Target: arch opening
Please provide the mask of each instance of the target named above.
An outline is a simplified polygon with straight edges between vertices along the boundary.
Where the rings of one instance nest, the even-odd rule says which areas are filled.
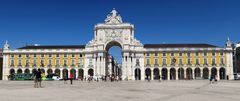
[[[115,76],[121,77],[121,72],[122,56],[122,47],[120,43],[116,41],[112,41],[108,43],[105,48],[106,52],[106,56],[105,58],[106,62],[105,65],[106,63],[105,67],[106,65],[105,71],[105,75],[110,76],[112,76],[117,77]]]

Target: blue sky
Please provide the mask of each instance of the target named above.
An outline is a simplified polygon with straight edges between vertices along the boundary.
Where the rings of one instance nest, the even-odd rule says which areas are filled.
[[[107,14],[114,8],[120,13],[124,22],[129,22],[135,25],[135,32],[136,38],[140,40],[143,44],[148,43],[207,43],[220,46],[224,46],[227,37],[230,37],[231,41],[236,42],[240,41],[240,0],[0,0],[0,43],[2,47],[5,40],[8,40],[12,48],[15,48],[23,46],[27,44],[55,45],[70,45],[85,44],[93,38],[93,30],[94,24],[103,22]]]

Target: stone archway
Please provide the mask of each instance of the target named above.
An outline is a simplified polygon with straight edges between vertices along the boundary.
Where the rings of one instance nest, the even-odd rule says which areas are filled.
[[[63,77],[63,79],[68,79],[68,70],[67,69],[63,69],[62,71]]]
[[[25,68],[24,73],[29,74],[30,74],[30,70],[28,69],[26,69]]]
[[[176,72],[175,68],[171,68],[170,71],[170,80],[176,80]]]
[[[78,69],[78,78],[81,80],[85,79],[84,78],[84,70],[82,69]]]
[[[214,79],[217,75],[217,70],[214,66],[211,70],[211,75]]]
[[[203,79],[209,79],[209,69],[205,67],[203,70]]]
[[[70,71],[70,78],[72,75],[73,79],[76,79],[76,71],[73,67]]]
[[[48,75],[53,73],[53,70],[52,69],[48,69],[47,72]]]
[[[178,71],[178,79],[180,80],[184,80],[184,69],[183,68],[179,68]]]
[[[161,75],[162,73],[162,80],[167,80],[168,76],[168,72],[167,68],[163,68],[162,71]]]
[[[154,80],[159,80],[160,79],[159,70],[158,68],[154,68],[153,72],[154,76]]]
[[[9,72],[11,73],[9,74],[14,74],[15,72],[16,71],[12,68],[12,70],[11,68]]]
[[[192,69],[191,68],[187,68],[186,71],[186,76],[188,80],[192,80],[193,78],[192,73]]]
[[[121,74],[120,75],[119,70],[120,68],[118,64],[120,64],[123,62],[121,61],[122,55],[122,46],[120,42],[114,40],[110,40],[112,41],[107,42],[105,46],[106,53],[105,54],[106,57],[105,58],[106,63],[104,64],[106,64],[105,67],[106,65],[105,71],[105,75],[107,75],[120,76]],[[113,53],[112,51],[113,48]]]
[[[34,68],[33,70],[32,68],[32,73],[36,73],[37,71],[38,70]]]
[[[19,68],[17,71],[18,74],[22,73],[22,69]]]
[[[225,68],[221,67],[219,71],[220,78],[221,80],[225,80],[226,78],[226,72]]]
[[[88,75],[90,76],[94,76],[94,70],[92,68],[88,70]]]
[[[201,72],[200,68],[195,68],[194,72],[195,74],[195,79],[201,79]]]
[[[135,80],[141,80],[141,70],[138,68],[136,68],[134,72],[135,72]]]
[[[56,74],[60,77],[61,76],[61,72],[60,69],[55,69],[54,73]]]
[[[146,68],[145,71],[145,79],[150,79],[151,81],[151,69],[150,68]]]
[[[45,69],[42,68],[42,69],[39,70],[44,74],[45,74]]]

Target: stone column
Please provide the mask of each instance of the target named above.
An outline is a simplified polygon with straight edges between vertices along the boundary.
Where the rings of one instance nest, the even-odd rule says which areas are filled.
[[[192,77],[194,81],[195,79],[195,69],[193,67],[192,72]]]
[[[217,69],[217,79],[220,80],[220,74],[219,76],[220,72],[220,69],[219,68],[215,68]]]
[[[186,79],[187,75],[186,69],[182,68],[184,69],[184,79]]]
[[[10,73],[9,72],[8,59],[9,59],[7,55],[5,54],[3,54],[3,68],[2,66],[3,69],[2,74],[3,72],[2,76],[2,80],[8,80],[8,77],[7,77]]]
[[[78,80],[78,68],[75,68],[76,71],[75,76]]]
[[[209,79],[211,76],[211,69],[209,69]]]
[[[178,79],[178,68],[176,68],[176,77],[175,75],[177,81]]]
[[[151,80],[155,80],[154,79],[153,75],[154,77],[153,73],[154,74],[153,68],[149,68],[151,69]]]
[[[200,68],[200,76],[202,80],[203,78],[203,70],[204,69]]]
[[[162,72],[161,74],[162,71],[161,70],[163,69],[159,68],[159,72],[160,80],[162,80],[162,74],[161,76]]]
[[[171,77],[170,73],[170,69],[168,67],[167,70],[168,71],[167,74],[168,72],[167,76],[167,80],[170,80],[170,75]]]
[[[122,80],[125,80],[127,76],[125,75],[127,75],[126,71],[127,73],[126,68],[126,61],[124,53],[123,52],[122,63]]]
[[[63,71],[62,73],[63,69],[61,68],[59,68],[60,72],[60,77],[63,78]]]

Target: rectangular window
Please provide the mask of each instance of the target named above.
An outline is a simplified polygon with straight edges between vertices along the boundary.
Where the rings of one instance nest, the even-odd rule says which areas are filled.
[[[80,57],[83,57],[82,53],[81,55],[80,53]]]
[[[204,56],[207,56],[207,52],[204,52]]]
[[[75,54],[72,54],[72,57],[75,57]]]
[[[182,59],[179,59],[179,64],[182,65]]]
[[[75,65],[75,60],[72,59],[72,65]]]
[[[222,51],[220,54],[222,57],[224,55]]]
[[[14,54],[11,54],[12,59],[14,56]]]
[[[212,52],[212,56],[215,56],[215,52]]]
[[[52,56],[52,54],[49,54],[49,58],[53,57]]]
[[[67,57],[67,54],[64,54],[64,57]]]
[[[215,65],[215,58],[212,59],[212,64]]]
[[[136,59],[136,65],[140,65],[140,63],[139,59]]]
[[[174,53],[171,53],[171,56],[174,56]]]
[[[34,53],[34,57],[37,57],[36,53],[35,55]]]
[[[166,53],[164,51],[163,54],[164,58],[166,55]]]
[[[56,57],[59,57],[59,54],[56,54]]]
[[[166,65],[166,59],[164,57],[163,61],[163,65]]]
[[[36,66],[37,62],[36,58],[35,60],[34,58],[33,65]]]
[[[191,64],[191,60],[189,58],[188,60],[188,64]]]
[[[64,60],[64,66],[67,66],[67,60]]]
[[[11,62],[11,66],[15,65],[14,64],[14,60],[12,58]]]
[[[147,61],[147,65],[151,64],[150,63],[150,59],[148,57]]]
[[[146,53],[146,56],[150,56],[150,53]]]
[[[29,60],[27,58],[26,62],[26,66],[29,66]]]
[[[158,53],[155,53],[156,58],[158,55]]]
[[[189,58],[191,54],[188,52],[187,55]]]
[[[225,59],[221,58],[221,64],[224,64],[224,60]]]
[[[204,64],[207,64],[207,60],[208,59],[204,58]]]
[[[155,64],[158,64],[158,60],[159,59],[155,58]]]
[[[196,52],[196,56],[199,56],[199,54],[200,53]]]
[[[171,64],[174,64],[174,58],[171,58]]]
[[[49,65],[52,65],[52,60],[50,58],[49,63]]]
[[[41,60],[41,66],[44,66],[44,60]]]
[[[89,65],[93,65],[92,60],[90,57],[89,61]]]
[[[196,62],[196,64],[199,64],[199,59],[197,57]]]
[[[18,57],[21,58],[21,54],[20,53]]]
[[[29,58],[29,54],[26,54],[26,57]]]
[[[79,61],[80,66],[81,65],[83,65],[83,60],[81,58]]]
[[[41,57],[44,57],[44,54],[41,54]]]
[[[179,53],[179,56],[182,56],[182,53]]]
[[[60,65],[60,62],[58,58],[56,61],[56,65]]]
[[[21,61],[22,62],[19,58],[18,65],[21,66],[22,65]]]

